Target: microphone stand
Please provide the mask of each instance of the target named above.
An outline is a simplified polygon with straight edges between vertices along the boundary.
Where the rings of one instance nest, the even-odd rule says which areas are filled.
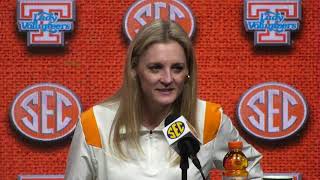
[[[187,180],[187,171],[189,167],[188,155],[187,154],[184,149],[183,151],[182,149],[180,163],[180,167],[182,171],[182,180]]]

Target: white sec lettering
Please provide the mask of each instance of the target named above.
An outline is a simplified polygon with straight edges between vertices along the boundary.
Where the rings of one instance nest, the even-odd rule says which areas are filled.
[[[45,91],[41,91],[41,115],[42,129],[42,133],[47,134],[51,134],[53,133],[53,129],[52,128],[48,128],[48,115],[53,115],[55,111],[48,109],[48,99],[47,101],[48,96],[53,96],[53,91],[43,90]]]
[[[275,109],[273,105],[274,105],[274,96],[279,95],[279,90],[273,89],[269,89],[268,92],[268,96],[267,94],[268,99],[267,110],[268,128],[268,132],[279,132],[279,127],[274,127],[274,114],[278,114],[279,113],[279,109]]]
[[[264,91],[260,91],[251,98],[250,99],[247,104],[258,116],[259,117],[258,120],[252,115],[248,117],[250,122],[257,128],[263,131],[265,131],[265,122],[264,113],[255,105],[256,103],[263,104],[265,103],[265,93]]]
[[[161,2],[158,2],[154,3],[154,11],[155,9],[154,14],[154,18],[156,19],[160,19],[161,15],[160,12],[162,11],[159,9],[164,8],[166,8],[166,3]]]
[[[67,117],[62,120],[63,116],[63,106],[67,106],[67,107],[72,105],[72,104],[69,99],[62,94],[57,92],[57,113],[56,119],[57,117],[57,131],[59,131],[63,129],[70,123],[71,119],[70,117]]]
[[[35,132],[39,132],[38,120],[38,116],[36,112],[35,113],[31,107],[29,107],[29,103],[32,103],[34,105],[38,104],[38,95],[36,91],[28,96],[22,101],[21,106],[32,118],[33,119],[29,120],[28,117],[24,117],[23,116],[22,121],[25,125],[27,127],[31,130]]]
[[[174,5],[170,5],[170,20],[171,20],[175,21],[176,19],[177,16],[179,19],[185,18],[185,16],[181,10],[175,6]]]
[[[282,112],[283,116],[282,118],[283,124],[283,129],[287,129],[288,128],[296,121],[297,117],[295,116],[291,116],[289,120],[289,104],[293,106],[297,105],[298,104],[294,97],[287,93],[288,92],[283,92],[283,114]]]
[[[151,4],[149,4],[144,6],[136,12],[134,16],[134,19],[138,21],[141,26],[143,26],[147,23],[146,22],[143,18],[142,16],[145,14],[145,15],[150,17],[151,15]],[[136,32],[137,33],[139,29],[137,29]]]
[[[167,4],[163,2],[155,2],[152,8],[152,4],[148,4],[139,9],[134,15],[134,19],[142,26],[143,26],[148,23],[143,19],[143,16],[150,17],[152,16],[152,10],[154,7],[154,19],[160,19],[161,17],[161,8],[166,8],[167,6]],[[169,5],[169,19],[175,21],[177,17],[178,18],[180,19],[185,18],[185,16],[183,12],[177,7],[173,5]],[[138,31],[138,29],[134,31],[137,33]]]

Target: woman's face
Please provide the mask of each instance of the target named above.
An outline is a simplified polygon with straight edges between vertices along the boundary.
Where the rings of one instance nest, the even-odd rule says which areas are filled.
[[[140,82],[141,87],[143,95],[143,99],[147,104],[145,105],[152,106],[164,106],[171,105],[177,98],[182,92],[188,71],[185,54],[183,49],[176,41],[170,41],[165,43],[156,43],[150,46],[143,54],[140,58],[138,65],[135,70],[135,72]]]

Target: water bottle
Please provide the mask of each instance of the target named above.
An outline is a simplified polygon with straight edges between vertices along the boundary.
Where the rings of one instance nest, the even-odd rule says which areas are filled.
[[[225,156],[223,160],[224,171],[223,172],[223,180],[247,180],[248,178],[248,173],[246,169],[248,165],[248,161],[242,150],[243,145],[241,141],[232,141],[228,143],[229,151]]]

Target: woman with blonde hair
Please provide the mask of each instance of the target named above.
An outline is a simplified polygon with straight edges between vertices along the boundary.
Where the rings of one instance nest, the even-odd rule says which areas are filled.
[[[228,149],[227,145],[228,141],[241,140],[244,144],[244,152],[249,161],[249,178],[259,178],[263,175],[259,162],[262,156],[250,145],[243,140],[227,116],[223,114],[222,109],[219,105],[197,99],[197,72],[195,56],[191,41],[186,33],[177,23],[170,21],[157,20],[143,27],[129,45],[122,87],[114,96],[82,113],[80,120],[75,131],[68,158],[66,173],[66,179],[91,179],[124,180],[130,179],[145,180],[174,180],[181,179],[181,171],[178,163],[179,157],[169,146],[162,131],[164,127],[164,119],[170,114],[176,114],[183,115],[194,129],[201,143],[198,155],[204,173],[207,177],[210,170],[214,168],[223,169],[222,160]],[[197,168],[190,164],[188,179],[197,180],[203,179]]]

